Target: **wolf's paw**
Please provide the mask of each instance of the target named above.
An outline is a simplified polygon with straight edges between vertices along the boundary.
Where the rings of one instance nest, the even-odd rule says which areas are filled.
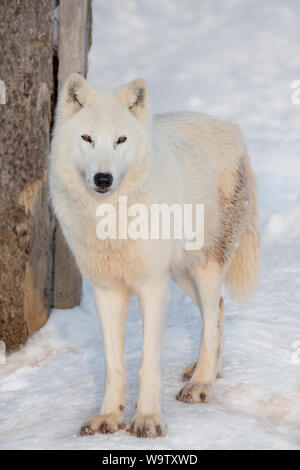
[[[165,436],[166,430],[166,426],[161,418],[155,414],[149,415],[136,414],[132,420],[130,427],[128,430],[130,433],[138,437],[149,438]]]
[[[183,402],[188,404],[195,403],[207,402],[211,399],[212,391],[212,386],[210,385],[197,384],[193,383],[188,383],[177,393],[176,399]]]
[[[100,433],[104,434],[109,433],[113,433],[121,429],[125,429],[125,424],[123,421],[122,417],[112,413],[110,414],[102,415],[100,414],[96,415],[85,421],[81,428],[80,433],[81,436],[89,435],[93,435],[96,433]]]

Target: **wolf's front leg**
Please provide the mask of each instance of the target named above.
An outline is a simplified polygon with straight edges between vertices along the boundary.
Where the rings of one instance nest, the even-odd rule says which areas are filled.
[[[83,424],[80,435],[90,435],[97,432],[102,433],[111,433],[116,431],[125,427],[123,419],[124,403],[124,392],[127,382],[124,364],[124,344],[125,322],[129,301],[129,293],[125,290],[120,290],[100,288],[95,288],[94,294],[103,334],[106,362],[106,374],[105,393],[101,409],[99,414],[92,417]]]
[[[142,364],[139,373],[139,393],[136,408],[136,412],[130,427],[130,432],[140,437],[152,437],[164,435],[166,428],[162,418],[161,407],[161,382],[160,359],[162,336],[165,320],[165,316],[169,295],[169,284],[167,279],[161,279],[156,281],[149,281],[140,288],[138,293],[140,306],[143,320],[143,353]]]

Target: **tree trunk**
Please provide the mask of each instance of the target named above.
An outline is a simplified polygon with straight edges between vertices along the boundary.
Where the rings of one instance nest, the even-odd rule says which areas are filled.
[[[92,19],[91,0],[60,0],[60,10],[59,29],[60,33],[58,54],[59,58],[58,81],[59,92],[67,77],[74,71],[86,76],[87,72],[87,60],[88,52],[91,42],[91,31]],[[56,220],[55,241],[55,247],[54,288],[54,308],[71,308],[79,303],[82,289],[81,276],[75,262],[75,260],[65,240],[58,222]]]
[[[49,309],[51,258],[51,248],[53,224],[48,204],[47,159],[49,150],[51,111],[51,94],[53,90],[53,71],[52,67],[53,45],[53,14],[55,6],[55,0],[0,0],[0,37],[1,49],[0,78],[6,85],[6,104],[0,104],[0,163],[1,167],[0,204],[0,339],[4,341],[8,350],[12,350],[24,343],[30,334],[37,330],[47,321]]]

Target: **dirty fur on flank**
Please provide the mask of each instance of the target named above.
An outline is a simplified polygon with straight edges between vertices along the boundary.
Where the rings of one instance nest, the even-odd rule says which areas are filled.
[[[53,208],[81,272],[93,285],[95,299],[102,328],[107,367],[104,397],[99,414],[88,419],[81,428],[81,434],[112,433],[124,428],[124,394],[127,383],[124,361],[124,342],[125,320],[131,294],[137,294],[143,320],[143,354],[139,377],[139,389],[135,414],[127,430],[138,437],[165,436],[166,428],[161,408],[161,380],[160,361],[161,341],[169,295],[170,278],[197,304],[202,315],[203,325],[199,357],[196,363],[189,366],[183,377],[188,381],[178,393],[177,399],[185,403],[204,403],[210,400],[214,383],[220,371],[224,324],[224,303],[221,296],[223,287],[227,285],[232,297],[244,305],[250,301],[257,281],[260,261],[260,240],[255,179],[241,132],[236,125],[204,114],[184,112],[167,113],[151,117],[148,87],[143,80],[138,79],[116,92],[102,92],[94,90],[79,74],[72,74],[66,81],[59,98],[50,156],[50,191]],[[98,239],[96,233],[96,210],[100,203],[111,203],[118,213],[119,196],[127,196],[128,204],[139,203],[149,208],[153,204],[204,204],[205,217],[204,232],[204,245],[201,250],[185,251],[182,241],[174,238],[154,240],[134,239]],[[95,175],[109,175],[109,181],[101,194],[95,184]]]

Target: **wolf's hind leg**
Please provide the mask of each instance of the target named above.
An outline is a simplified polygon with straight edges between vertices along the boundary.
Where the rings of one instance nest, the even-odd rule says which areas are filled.
[[[224,272],[221,266],[217,262],[210,261],[203,267],[199,267],[193,271],[193,279],[199,295],[197,295],[201,300],[201,309],[203,320],[203,324],[202,337],[199,358],[194,370],[190,369],[192,373],[190,380],[180,391],[177,396],[177,399],[186,403],[194,403],[206,401],[210,398],[212,392],[212,388],[217,375],[221,352],[221,345],[223,338],[223,322],[224,315],[223,302],[220,298],[221,287],[224,276]]]
[[[106,372],[105,393],[100,413],[87,420],[82,426],[80,435],[91,435],[97,433],[111,433],[116,431],[125,427],[123,420],[124,402],[124,392],[127,381],[124,363],[124,344],[125,322],[129,299],[129,294],[127,290],[96,288],[94,291],[94,295],[102,328],[106,361]]]
[[[218,359],[218,363],[217,374],[216,378],[221,378],[222,371],[221,362],[221,356],[224,337],[224,304],[223,297],[220,297],[219,304],[218,326],[219,332],[219,343],[217,355]],[[186,382],[190,380],[193,374],[197,364],[196,362],[193,362],[186,367],[182,375],[182,382]]]

